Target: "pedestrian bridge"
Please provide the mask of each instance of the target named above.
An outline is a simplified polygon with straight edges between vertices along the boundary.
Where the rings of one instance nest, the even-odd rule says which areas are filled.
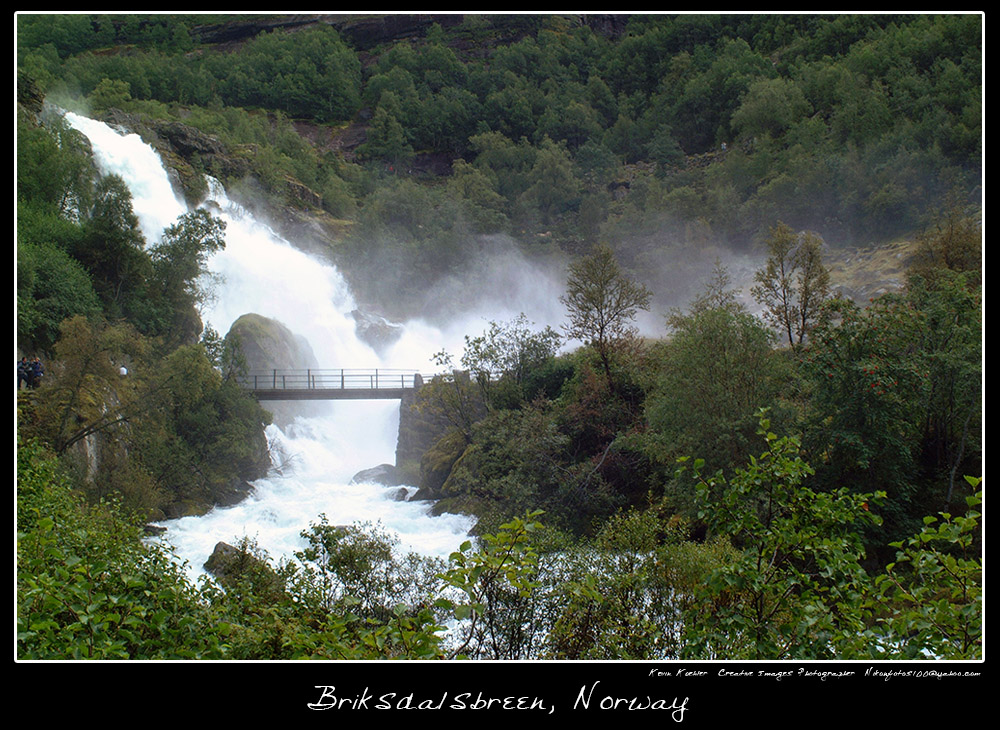
[[[356,400],[401,399],[419,389],[424,381],[420,373],[410,370],[376,369],[330,369],[276,370],[254,370],[239,378],[239,383],[259,400]]]

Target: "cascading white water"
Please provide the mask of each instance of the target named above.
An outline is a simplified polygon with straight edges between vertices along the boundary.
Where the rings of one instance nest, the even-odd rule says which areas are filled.
[[[266,478],[255,483],[252,495],[234,507],[213,509],[208,515],[165,521],[166,539],[197,576],[218,540],[233,543],[245,536],[253,539],[274,559],[287,558],[305,545],[299,534],[324,513],[332,525],[363,521],[377,522],[400,537],[401,548],[428,555],[445,556],[457,547],[474,524],[470,518],[453,515],[429,517],[427,504],[391,500],[392,490],[374,484],[350,484],[351,477],[361,469],[394,461],[398,422],[397,401],[341,401],[327,403],[323,415],[298,418],[283,431],[270,425],[267,435],[285,463]],[[451,336],[421,322],[410,323],[401,339],[383,359],[356,336],[351,293],[337,269],[307,256],[227,199],[220,185],[211,185],[211,211],[226,221],[226,247],[209,261],[210,271],[220,278],[213,303],[202,313],[205,323],[224,335],[241,314],[255,313],[278,320],[308,340],[322,368],[409,368],[427,373],[433,353],[445,348],[457,353],[462,340],[460,327]],[[158,155],[136,135],[122,135],[101,123],[68,113],[67,120],[90,139],[101,172],[121,175],[133,192],[133,206],[150,243],[188,209],[174,194]]]

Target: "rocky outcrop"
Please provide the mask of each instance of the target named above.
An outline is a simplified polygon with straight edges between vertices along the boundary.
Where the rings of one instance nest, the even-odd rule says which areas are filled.
[[[382,354],[401,337],[404,330],[402,326],[391,322],[380,316],[356,309],[350,312],[355,321],[355,329],[358,337],[378,353]]]
[[[199,203],[207,190],[205,174],[222,180],[241,179],[251,174],[254,149],[250,146],[234,149],[228,147],[216,138],[181,122],[142,117],[113,108],[108,110],[101,116],[101,120],[118,129],[137,134],[157,151],[165,163],[177,191],[191,204]]]

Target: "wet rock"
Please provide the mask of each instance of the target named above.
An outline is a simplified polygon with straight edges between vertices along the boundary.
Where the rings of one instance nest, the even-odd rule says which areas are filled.
[[[376,484],[384,486],[398,486],[404,483],[401,479],[399,471],[394,465],[388,464],[381,464],[381,465],[360,471],[351,480],[351,484],[367,483]]]
[[[350,312],[355,321],[355,328],[359,338],[381,354],[398,340],[403,333],[403,326],[393,323],[380,316],[356,309]]]

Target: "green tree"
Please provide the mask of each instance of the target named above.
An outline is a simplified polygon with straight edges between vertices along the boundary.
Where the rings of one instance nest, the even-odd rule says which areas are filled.
[[[22,424],[40,436],[60,454],[89,435],[110,429],[124,422],[142,407],[137,396],[135,379],[123,380],[118,372],[121,364],[144,358],[145,343],[129,325],[90,324],[83,316],[77,315],[62,322],[59,339],[54,346],[54,360],[59,369],[52,367],[46,374],[44,387],[38,391],[34,420]]]
[[[653,382],[648,391],[645,407],[649,430],[644,437],[658,460],[669,462],[681,455],[696,453],[713,469],[729,470],[743,462],[755,438],[758,409],[774,406],[787,373],[783,357],[773,349],[774,336],[766,326],[732,299],[712,300],[708,293],[688,314],[677,314],[669,318],[672,331],[669,340],[655,347],[650,356]]]
[[[766,242],[768,257],[763,268],[755,274],[756,284],[751,291],[756,301],[764,307],[767,320],[786,335],[790,346],[802,343],[819,313],[820,304],[828,297],[829,274],[822,262],[822,241],[816,234],[808,233],[797,234],[787,225],[779,222],[770,232]]]
[[[200,334],[201,324],[197,319],[196,307],[212,295],[206,280],[208,261],[211,255],[225,248],[225,222],[202,209],[182,215],[175,224],[168,227],[150,253],[155,283],[169,319],[162,329],[179,343]]]
[[[448,188],[455,198],[462,201],[462,209],[478,233],[493,233],[504,230],[509,223],[505,210],[505,202],[488,176],[479,169],[459,158],[453,163],[452,174],[447,183]]]
[[[561,429],[559,413],[549,402],[537,401],[516,410],[495,410],[475,424],[469,444],[454,463],[441,488],[442,503],[469,510],[477,514],[482,529],[492,529],[516,513],[529,509],[544,509],[552,526],[576,534],[586,533],[596,521],[602,520],[622,502],[600,475],[598,466],[587,461],[574,462],[570,437]]]
[[[547,139],[539,147],[527,179],[529,183],[520,200],[539,212],[543,223],[549,224],[557,220],[565,213],[578,207],[580,201],[581,183],[575,176],[571,158],[567,150],[558,144]]]
[[[270,415],[232,379],[227,379],[214,367],[202,344],[179,346],[159,362],[142,395],[143,417],[134,427],[134,442],[145,466],[159,487],[169,494],[172,502],[197,508],[230,501],[244,494],[247,483],[266,474],[270,462],[264,428],[270,421]]]
[[[959,272],[946,269],[932,270],[920,267],[908,277],[907,301],[914,309],[919,321],[918,339],[914,343],[926,380],[921,421],[921,463],[933,482],[948,482],[947,492],[940,503],[948,510],[961,474],[981,470],[982,445],[981,438],[983,378],[982,339],[982,298],[981,275],[978,270]]]
[[[750,85],[738,108],[734,112],[731,119],[731,125],[734,131],[750,139],[766,135],[776,139],[810,112],[810,107],[800,87],[793,81],[783,78],[758,79]]]
[[[88,101],[94,109],[101,111],[113,108],[125,108],[131,99],[129,82],[119,79],[112,80],[105,77],[94,89],[88,97]]]
[[[406,132],[402,124],[389,108],[381,103],[375,112],[363,150],[368,155],[373,158],[385,160],[397,169],[404,168],[414,156],[414,151],[408,140]],[[382,94],[384,99],[388,94]]]
[[[89,217],[84,223],[84,235],[70,252],[90,272],[95,290],[101,299],[107,315],[114,318],[130,314],[132,305],[142,305],[143,298],[147,296],[149,279],[152,273],[151,261],[144,248],[146,243],[133,210],[131,193],[122,178],[116,175],[102,177],[96,186],[95,197]]]
[[[41,245],[19,242],[17,260],[17,337],[19,347],[24,351],[50,352],[59,336],[59,327],[64,320],[75,315],[98,317],[103,310],[87,273],[79,263],[62,250],[52,245]]]
[[[823,485],[847,485],[858,491],[886,492],[884,532],[895,538],[911,530],[904,522],[924,512],[913,504],[917,488],[917,452],[920,442],[920,414],[926,391],[928,373],[916,346],[921,340],[919,317],[901,296],[885,294],[863,309],[846,300],[831,300],[824,311],[824,316],[814,329],[809,347],[803,353],[803,372],[811,386],[804,441]]]
[[[307,600],[308,606],[327,612],[350,610],[366,618],[382,621],[390,618],[398,605],[413,607],[431,602],[440,589],[440,582],[435,576],[445,567],[438,562],[412,553],[402,556],[397,555],[398,540],[378,525],[368,523],[339,526],[330,525],[325,515],[320,515],[320,519],[301,533],[307,544],[305,549],[296,553],[303,567],[298,579],[301,583],[297,593]]]
[[[630,347],[634,342],[638,331],[634,324],[634,319],[639,310],[648,310],[652,295],[647,287],[629,278],[621,268],[609,246],[601,244],[590,254],[570,264],[566,293],[559,299],[567,309],[569,321],[565,327],[568,337],[580,340],[596,349],[608,384],[613,393],[615,387],[612,366],[617,354]]]
[[[698,591],[712,571],[735,560],[737,554],[726,538],[695,542],[688,538],[690,523],[675,516],[661,504],[646,509],[621,512],[607,520],[593,540],[564,549],[543,561],[543,584],[550,602],[551,629],[547,635],[547,658],[570,659],[676,659],[681,655],[685,616]]]
[[[470,372],[482,389],[487,406],[499,404],[503,407],[516,407],[523,399],[526,382],[534,370],[543,366],[554,357],[561,343],[560,335],[549,326],[539,331],[533,331],[527,318],[523,313],[508,322],[490,322],[487,331],[475,338],[465,337],[466,346],[461,360],[462,366]]]
[[[17,197],[20,205],[42,206],[68,220],[79,220],[89,209],[93,188],[94,166],[89,153],[89,144],[83,134],[72,128],[61,115],[48,119],[44,125],[38,124],[20,108],[17,123]]]
[[[930,279],[938,271],[947,270],[961,272],[980,272],[982,267],[982,226],[980,218],[962,207],[956,200],[957,196],[954,192],[949,195],[944,211],[936,217],[934,223],[919,235],[920,246],[916,260],[911,268],[912,273]]]

